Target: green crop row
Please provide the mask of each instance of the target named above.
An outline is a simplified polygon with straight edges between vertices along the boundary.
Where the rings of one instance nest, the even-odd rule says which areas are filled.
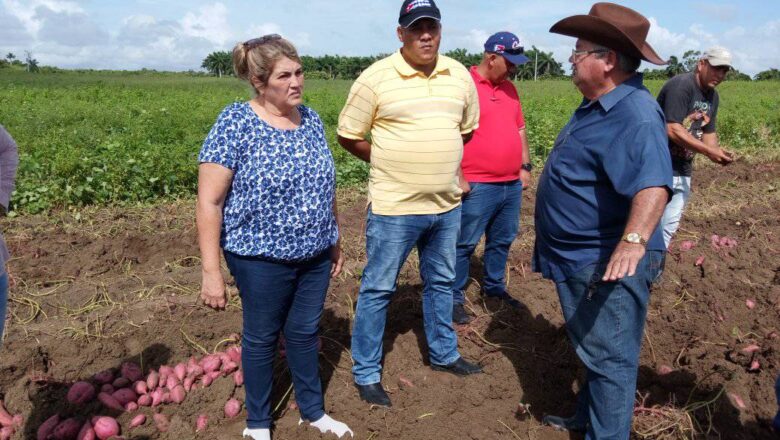
[[[33,213],[60,207],[145,202],[159,198],[188,196],[195,192],[197,179],[197,154],[204,138],[222,108],[231,102],[250,98],[250,89],[236,80],[180,75],[101,73],[67,73],[31,75],[20,72],[0,71],[0,120],[20,146],[20,165],[16,191],[12,199],[12,209],[18,212]],[[721,84],[721,107],[718,130],[723,143],[744,153],[780,148],[780,83],[768,81],[752,83],[738,82]],[[540,164],[552,147],[555,137],[581,99],[569,81],[517,82],[523,104],[530,143],[535,160]],[[366,180],[368,168],[365,164],[353,158],[336,144],[335,135],[338,116],[350,86],[350,81],[311,80],[306,83],[305,102],[317,111],[323,119],[336,161],[339,185],[360,185]],[[650,91],[657,92],[662,82],[649,82]]]

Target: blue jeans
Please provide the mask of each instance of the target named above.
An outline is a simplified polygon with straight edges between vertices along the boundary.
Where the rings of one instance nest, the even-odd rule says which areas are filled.
[[[778,411],[774,419],[773,423],[773,427],[777,433],[780,433],[780,376],[778,376],[775,386],[775,390],[778,407]]]
[[[471,183],[471,192],[463,199],[461,221],[461,228],[456,251],[456,275],[452,301],[457,304],[463,304],[465,299],[465,287],[469,278],[470,259],[482,235],[486,236],[485,247],[483,256],[484,274],[481,290],[487,295],[498,296],[505,294],[505,270],[510,247],[518,232],[522,192],[522,182],[518,181],[495,183]]]
[[[8,286],[8,276],[7,272],[0,276],[0,348],[2,348],[5,321],[6,317],[7,302]]]
[[[578,396],[577,411],[574,417],[582,424],[588,424],[586,440],[628,440],[630,431],[634,404],[639,356],[651,285],[659,275],[663,266],[664,253],[659,251],[648,251],[638,265],[636,274],[616,282],[601,282],[607,262],[592,264],[566,280],[556,284],[568,333],[577,354],[587,369],[586,381]]]
[[[691,177],[674,175],[673,180],[672,197],[666,207],[661,220],[661,224],[663,232],[663,237],[667,250],[672,238],[678,229],[681,218],[685,207],[690,197],[691,191]]]
[[[244,371],[248,429],[270,428],[272,421],[270,399],[273,382],[273,365],[276,354],[279,334],[283,329],[286,341],[286,357],[291,372],[296,400],[303,420],[316,421],[324,415],[324,407],[318,363],[318,330],[330,277],[331,254],[327,251],[310,260],[295,263],[273,262],[255,257],[245,257],[225,251],[225,259],[238,287],[242,302],[243,313],[242,363]]]
[[[429,349],[429,357],[432,364],[445,365],[456,361],[460,356],[457,349],[457,336],[452,324],[452,290],[455,274],[455,249],[460,223],[461,209],[458,207],[442,214],[389,216],[373,214],[369,209],[366,228],[367,261],[360,288],[351,343],[354,365],[352,370],[355,382],[359,385],[368,385],[381,382],[381,359],[383,351],[383,337],[386,321],[387,308],[396,289],[398,274],[413,247],[418,249],[420,264],[419,270],[423,283],[423,315],[425,331]]]

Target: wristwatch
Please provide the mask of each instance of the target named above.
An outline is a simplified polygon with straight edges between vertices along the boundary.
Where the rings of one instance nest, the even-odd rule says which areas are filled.
[[[533,168],[533,165],[529,162],[530,163],[525,163],[521,165],[521,169],[527,171],[527,172],[531,172]]]
[[[640,234],[635,232],[625,234],[622,238],[622,242],[623,241],[634,244],[640,244],[646,247],[647,243],[647,242]]]

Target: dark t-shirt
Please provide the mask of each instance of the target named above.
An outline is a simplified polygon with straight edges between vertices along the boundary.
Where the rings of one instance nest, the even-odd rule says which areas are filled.
[[[703,91],[698,87],[693,73],[686,73],[675,76],[665,83],[658,96],[657,100],[665,115],[667,123],[678,123],[684,126],[696,139],[701,140],[704,133],[714,133],[716,129],[716,120],[719,101],[718,93],[714,89]],[[672,167],[675,174],[690,177],[692,173],[692,165],[695,152],[676,144],[670,138],[669,145],[672,161]]]

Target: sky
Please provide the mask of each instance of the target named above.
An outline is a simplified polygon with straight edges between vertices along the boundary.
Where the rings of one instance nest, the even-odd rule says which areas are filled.
[[[188,70],[199,70],[204,57],[215,50],[230,50],[236,43],[269,33],[280,33],[294,43],[302,55],[373,55],[395,51],[400,46],[395,33],[401,0],[300,0],[296,1],[202,0],[174,1],[146,0],[0,0],[0,57],[10,52],[23,59],[27,50],[40,64],[66,68]],[[680,58],[687,49],[703,50],[714,45],[726,46],[734,54],[734,68],[751,75],[770,68],[780,68],[780,0],[738,0],[715,1],[686,0],[629,0],[619,2],[644,14],[652,22],[648,41],[663,58],[674,55]],[[591,3],[571,0],[437,0],[442,16],[443,33],[441,51],[464,47],[470,52],[481,52],[485,39],[494,32],[508,30],[518,35],[525,47],[535,46],[554,55],[568,69],[567,60],[575,39],[548,33],[549,27],[566,16],[588,13]]]

